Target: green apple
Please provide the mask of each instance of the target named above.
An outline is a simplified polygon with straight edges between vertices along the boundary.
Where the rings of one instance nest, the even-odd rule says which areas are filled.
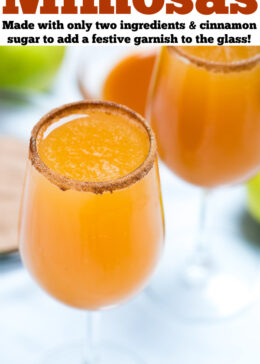
[[[260,222],[260,174],[258,174],[258,175],[249,181],[247,185],[248,195],[248,207],[249,211],[254,218],[258,221]]]
[[[51,85],[55,75],[59,68],[63,59],[65,51],[65,47],[59,46],[0,46],[0,89],[18,91],[42,91],[48,89]]]

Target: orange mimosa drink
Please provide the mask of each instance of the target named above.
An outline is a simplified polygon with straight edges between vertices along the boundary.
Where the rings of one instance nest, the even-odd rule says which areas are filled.
[[[28,165],[21,215],[20,238],[20,247],[23,260],[30,271],[42,287],[54,297],[67,304],[82,309],[94,310],[117,304],[131,297],[143,288],[154,269],[162,250],[164,231],[159,179],[156,158],[156,144],[152,133],[141,117],[127,109],[110,103],[100,102],[80,102],[59,108],[46,115],[33,129],[30,145],[30,158]]]
[[[111,70],[106,79],[103,87],[102,98],[105,100],[116,102],[127,106],[144,116],[145,113],[148,92],[153,71],[156,61],[158,53],[157,47],[151,50],[133,53],[124,58]]]
[[[223,233],[216,230],[208,232],[206,226],[206,220],[208,197],[215,187],[243,181],[256,173],[260,166],[260,47],[196,46],[163,47],[159,57],[149,97],[147,116],[155,132],[160,156],[169,169],[185,181],[203,188],[200,211],[198,215],[198,230],[193,251],[176,274],[170,277],[169,272],[172,268],[172,260],[168,259],[163,277],[164,285],[154,283],[154,293],[159,297],[168,297],[165,301],[178,315],[186,319],[197,320],[214,320],[236,314],[254,300],[257,273],[250,275],[255,258],[252,253],[250,264],[246,265],[245,261],[248,254],[247,244],[238,244],[238,237],[233,234]],[[185,237],[179,244],[183,246],[189,237]],[[243,252],[239,249],[245,247]],[[209,247],[212,240],[212,248]]]
[[[148,117],[156,134],[159,152],[161,158],[171,170],[185,180],[193,184],[209,188],[245,179],[256,173],[260,166],[260,60],[260,47],[195,47],[162,47],[156,77],[148,108]]]

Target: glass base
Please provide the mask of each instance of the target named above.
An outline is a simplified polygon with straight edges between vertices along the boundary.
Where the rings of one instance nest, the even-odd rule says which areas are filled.
[[[40,363],[41,364],[45,363],[52,364],[145,364],[144,361],[135,354],[129,350],[116,345],[112,343],[100,343],[95,349],[95,353],[92,360],[85,360],[83,356],[83,349],[82,345],[77,344],[60,347],[47,354],[44,358]]]
[[[259,287],[259,268],[260,252],[259,247],[254,246],[237,234],[229,232],[223,233],[209,232],[211,248],[210,254],[201,251],[197,256],[192,253],[194,234],[173,234],[166,244],[166,250],[158,271],[147,291],[155,306],[161,311],[186,321],[211,321],[223,319],[236,315],[251,305],[256,300]]]

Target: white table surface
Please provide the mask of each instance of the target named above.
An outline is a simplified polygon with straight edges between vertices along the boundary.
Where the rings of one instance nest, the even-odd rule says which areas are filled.
[[[259,301],[235,318],[212,324],[192,324],[182,322],[174,314],[166,313],[164,309],[151,300],[146,291],[131,302],[123,306],[103,313],[99,326],[97,335],[98,339],[118,342],[139,353],[147,364],[260,364],[260,305]],[[17,256],[0,257],[0,364],[36,364],[51,350],[58,346],[83,340],[84,336],[84,326],[83,313],[64,306],[46,295],[33,281],[22,266]],[[78,48],[69,49],[68,54],[53,91],[47,95],[35,97],[32,102],[10,102],[0,104],[0,132],[13,134],[28,139],[30,129],[41,116],[51,108],[80,98],[75,80],[75,66],[80,56]],[[165,255],[170,252],[168,247],[179,242],[171,237],[178,236],[178,232],[187,229],[195,231],[198,213],[199,191],[174,177],[161,165],[162,188],[166,218],[166,231],[167,235]],[[259,243],[260,251],[260,227],[246,213],[245,187],[234,187],[217,192],[211,203],[211,225],[219,229],[228,229],[234,235],[238,234],[248,242]],[[94,47],[88,51],[94,53]]]

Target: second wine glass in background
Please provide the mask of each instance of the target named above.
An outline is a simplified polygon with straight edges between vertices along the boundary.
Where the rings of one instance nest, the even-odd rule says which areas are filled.
[[[259,277],[259,259],[250,248],[238,237],[232,236],[226,232],[216,231],[207,232],[205,224],[207,196],[213,188],[243,181],[256,174],[260,167],[260,102],[259,98],[260,80],[260,47],[162,47],[147,109],[147,116],[156,134],[160,157],[172,172],[191,184],[204,188],[201,216],[196,250],[178,272],[171,274],[172,260],[168,260],[168,267],[164,265],[164,272],[153,286],[153,293],[176,314],[186,319],[203,320],[218,319],[233,315],[247,306],[255,297],[256,282]],[[185,231],[177,244],[183,245],[186,238]]]
[[[98,58],[99,62],[93,62],[92,57],[97,58],[97,54],[91,55],[85,49],[81,62],[78,75],[78,81],[81,92],[85,99],[97,99],[102,98],[103,100],[115,102],[129,107],[143,116],[145,116],[146,107],[146,103],[152,75],[159,51],[157,47],[142,49],[137,51],[131,47],[105,47]]]

